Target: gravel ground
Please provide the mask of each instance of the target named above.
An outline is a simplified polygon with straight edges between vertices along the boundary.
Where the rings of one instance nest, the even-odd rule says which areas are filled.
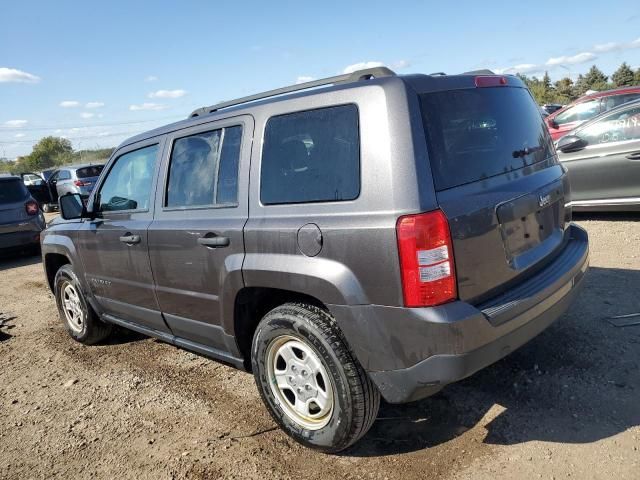
[[[190,353],[133,333],[119,331],[107,345],[83,347],[67,337],[46,286],[39,257],[11,256],[0,260],[0,478],[139,478],[332,478],[437,478],[470,479],[521,478],[640,479],[640,326],[616,327],[605,320],[612,315],[640,312],[640,216],[593,215],[576,218],[589,231],[591,240],[591,267],[584,290],[568,314],[526,346],[496,364],[426,400],[403,406],[383,405],[374,427],[359,444],[338,456],[327,456],[300,447],[277,429],[261,403],[251,376]]]

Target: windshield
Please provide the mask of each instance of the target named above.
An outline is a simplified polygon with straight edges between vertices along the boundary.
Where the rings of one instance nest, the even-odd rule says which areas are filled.
[[[8,180],[0,180],[0,204],[6,204],[19,202],[27,198],[28,192],[22,181],[18,179],[10,179]]]
[[[527,90],[522,88],[492,87],[437,92],[420,95],[424,123],[428,142],[431,165],[436,189],[442,190],[519,169],[546,159],[554,153],[552,142],[537,106]]]
[[[98,177],[103,169],[103,165],[95,165],[92,166],[81,168],[76,171],[77,178],[81,179],[94,177]]]

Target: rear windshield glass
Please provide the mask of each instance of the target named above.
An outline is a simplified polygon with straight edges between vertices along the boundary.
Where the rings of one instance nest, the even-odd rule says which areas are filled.
[[[553,154],[553,147],[538,108],[526,88],[494,87],[437,92],[420,95],[423,117],[436,189],[442,190],[515,170],[544,160]]]
[[[0,204],[5,204],[18,202],[24,200],[27,196],[27,190],[25,186],[22,181],[18,179],[4,180],[0,180]]]
[[[103,165],[94,165],[96,166],[91,166],[78,169],[76,172],[77,178],[83,178],[98,177],[103,169]]]

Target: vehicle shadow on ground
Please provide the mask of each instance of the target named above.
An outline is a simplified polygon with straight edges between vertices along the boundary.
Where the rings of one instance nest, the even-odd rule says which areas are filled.
[[[0,272],[6,270],[14,268],[32,265],[42,262],[40,252],[36,253],[27,250],[26,251],[0,252]]]
[[[10,339],[12,336],[7,331],[15,326],[10,324],[11,321],[16,319],[17,317],[13,316],[9,316],[0,312],[0,342]]]
[[[587,221],[591,220],[596,221],[627,221],[625,222],[634,221],[640,221],[640,212],[573,212],[572,216],[574,221]]]
[[[431,398],[405,405],[382,404],[378,419],[368,434],[353,447],[342,453],[347,456],[378,456],[410,452],[461,440],[464,433],[476,426],[487,430],[483,442],[487,444],[511,445],[535,440],[568,443],[588,443],[612,436],[640,424],[640,411],[637,400],[640,389],[640,326],[616,327],[607,321],[611,316],[640,312],[640,271],[634,270],[591,268],[585,282],[585,288],[567,313],[547,330],[511,355],[465,380],[449,386]]]

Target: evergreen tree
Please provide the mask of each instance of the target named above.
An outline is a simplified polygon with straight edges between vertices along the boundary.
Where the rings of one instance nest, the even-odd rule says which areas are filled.
[[[607,90],[608,86],[607,82],[608,78],[603,72],[594,65],[593,65],[586,74],[584,78],[585,84],[587,85],[587,89],[598,90]]]
[[[586,91],[590,88],[586,81],[585,76],[581,74],[579,74],[573,88],[573,97],[576,98],[584,95]]]
[[[627,86],[632,86],[634,83],[634,73],[633,71],[626,62],[623,62],[619,68],[615,71],[611,77],[614,86],[618,87]]]
[[[574,97],[574,88],[573,81],[569,77],[565,77],[555,82],[556,98],[556,102],[564,104],[570,102]]]

